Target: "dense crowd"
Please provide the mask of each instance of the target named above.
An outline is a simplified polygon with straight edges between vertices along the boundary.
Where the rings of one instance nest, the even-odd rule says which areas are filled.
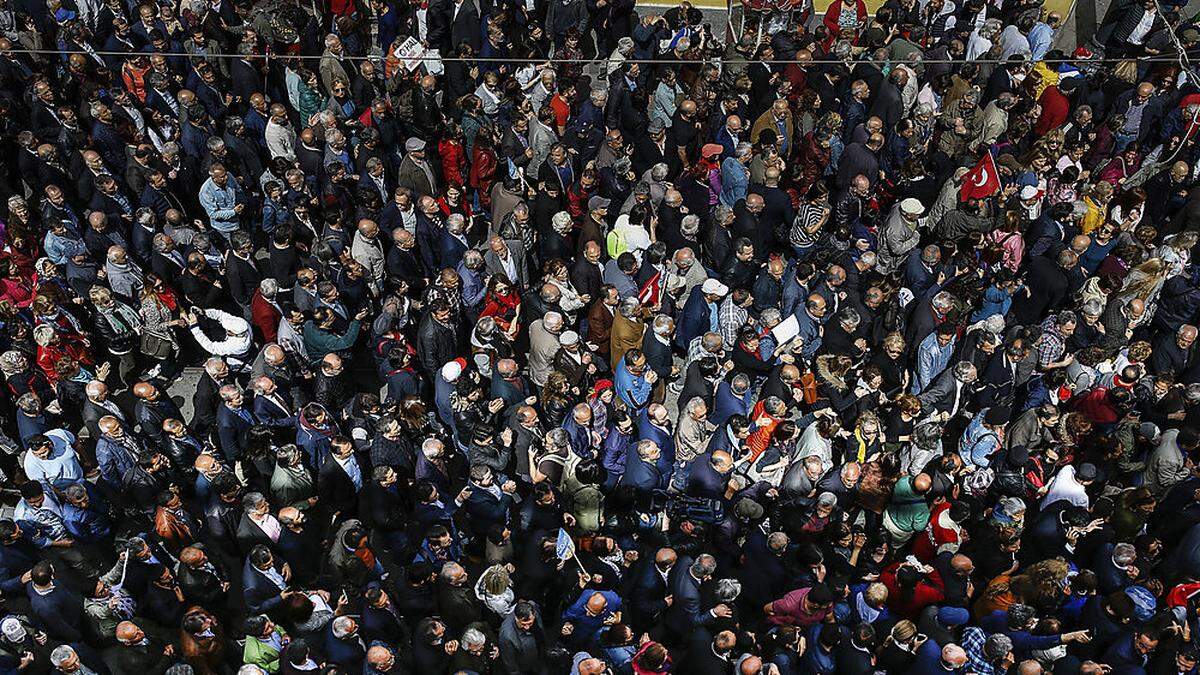
[[[825,12],[758,6],[733,38],[685,1],[660,16],[630,0],[256,0],[0,0],[0,501],[0,674],[690,675],[905,674],[1197,675],[1200,671],[1200,264],[1200,82],[1189,63],[1200,54],[1200,31],[1179,2],[1113,0],[1087,44],[1061,48],[1061,16],[1033,0],[889,0],[871,16],[862,0],[833,0]]]

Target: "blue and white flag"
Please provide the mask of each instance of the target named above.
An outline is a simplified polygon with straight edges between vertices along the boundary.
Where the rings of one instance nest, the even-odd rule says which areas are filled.
[[[557,558],[564,561],[575,556],[575,545],[572,539],[564,529],[560,528],[558,532],[556,543],[556,554]]]

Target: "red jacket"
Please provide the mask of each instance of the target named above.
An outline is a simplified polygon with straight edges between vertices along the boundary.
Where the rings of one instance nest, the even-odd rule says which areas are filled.
[[[918,534],[914,539],[912,551],[915,557],[923,563],[931,564],[938,555],[940,547],[947,544],[961,544],[961,537],[959,532],[951,528],[942,526],[939,522],[941,516],[950,509],[951,503],[947,501],[939,504],[931,511],[929,523],[924,531]]]
[[[924,608],[938,603],[944,600],[944,583],[936,569],[932,571],[923,579],[918,582],[910,598],[902,598],[900,588],[896,578],[897,570],[904,561],[899,561],[887,567],[881,572],[878,580],[888,588],[888,597],[887,604],[890,610],[902,617],[912,620],[916,620]]]
[[[261,296],[261,291],[256,290],[251,299],[251,317],[253,325],[261,334],[266,342],[275,342],[277,338],[278,327],[281,319],[281,312]]]
[[[1057,86],[1051,86],[1046,88],[1039,100],[1042,110],[1040,115],[1035,125],[1035,131],[1038,136],[1043,136],[1065,123],[1068,118],[1070,110],[1070,102],[1059,90]]]
[[[490,190],[495,178],[498,165],[495,151],[489,148],[485,149],[477,142],[472,151],[472,159],[469,174],[469,186],[478,190],[481,203],[487,208],[490,204]]]
[[[438,150],[442,163],[443,175],[447,184],[462,188],[465,183],[468,171],[467,162],[464,148],[461,142],[454,139],[442,139],[438,145]]]
[[[855,2],[854,10],[857,18],[856,27],[856,33],[864,26],[867,18],[866,6],[864,0],[834,0],[829,6],[823,18],[823,23],[829,33],[823,45],[827,51],[840,35],[839,19],[843,6],[851,1]]]

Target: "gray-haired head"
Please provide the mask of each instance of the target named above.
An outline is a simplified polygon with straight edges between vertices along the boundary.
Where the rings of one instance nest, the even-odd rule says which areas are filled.
[[[729,578],[718,579],[714,592],[715,599],[719,602],[724,603],[731,603],[737,599],[743,589],[740,580]]]
[[[479,630],[473,627],[469,627],[462,633],[461,642],[464,647],[483,647],[486,643],[486,639],[483,633]]]
[[[660,336],[669,336],[672,332],[674,328],[674,322],[669,316],[663,315],[656,315],[652,324],[652,328],[655,333]]]
[[[1131,565],[1135,563],[1137,559],[1137,551],[1133,544],[1122,542],[1116,544],[1113,549],[1112,556],[1112,562],[1116,565],[1123,568]]]
[[[697,578],[702,580],[712,576],[715,572],[717,568],[717,563],[715,557],[709,554],[701,554],[695,560],[690,569],[691,573]]]
[[[692,214],[688,214],[683,217],[680,227],[683,234],[690,236],[694,236],[698,233],[700,226],[700,221],[699,216]]]
[[[632,296],[623,299],[620,301],[619,310],[624,317],[633,319],[640,309],[640,304],[638,298]]]
[[[1003,633],[994,633],[986,638],[983,648],[983,652],[985,657],[989,662],[996,663],[1007,657],[1013,651],[1013,643],[1010,637]]]
[[[353,633],[356,627],[355,622],[350,616],[341,616],[334,619],[332,623],[331,630],[335,637],[342,638],[346,637]]]
[[[977,371],[975,365],[967,361],[961,361],[953,366],[953,374],[955,378],[964,383],[968,384],[977,380]]]
[[[76,652],[70,645],[60,645],[52,650],[50,657],[51,664],[56,667],[60,667],[67,664],[76,658]]]
[[[946,291],[941,291],[934,296],[930,302],[932,306],[940,312],[945,312],[950,310],[954,304],[954,296]]]

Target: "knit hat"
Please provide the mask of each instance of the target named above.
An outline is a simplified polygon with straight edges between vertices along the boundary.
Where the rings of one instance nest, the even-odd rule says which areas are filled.
[[[949,628],[953,628],[964,624],[968,622],[970,618],[969,612],[965,609],[958,607],[946,606],[938,609],[936,616],[937,622],[941,625]]]

